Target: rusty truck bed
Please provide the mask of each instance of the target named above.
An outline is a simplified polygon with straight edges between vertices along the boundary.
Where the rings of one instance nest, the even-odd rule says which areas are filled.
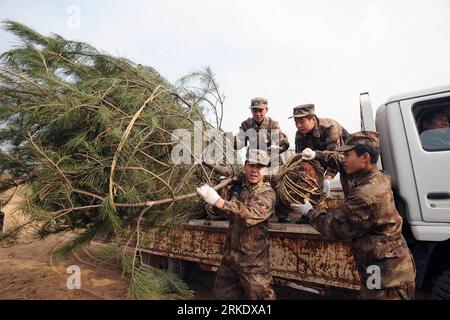
[[[274,279],[290,286],[299,286],[303,288],[338,288],[354,290],[359,290],[359,278],[353,257],[350,253],[350,242],[331,240],[325,237],[308,225],[302,224],[285,224],[271,222],[269,226],[270,262]],[[199,263],[201,266],[216,270],[220,263],[222,256],[224,239],[228,228],[228,221],[219,221],[198,219],[187,222],[179,228],[163,232],[156,230],[147,230],[143,235],[141,245],[142,251],[155,255]],[[342,200],[342,192],[335,191],[328,201],[329,207],[336,207]]]
[[[357,273],[353,257],[350,253],[350,243],[343,241],[335,241],[327,239],[308,225],[302,225],[271,223],[269,227],[270,259],[273,277],[279,280],[291,282],[292,287],[295,283],[309,287],[330,287],[355,290],[359,290],[359,277]],[[181,229],[168,231],[167,233],[147,232],[142,240],[143,247],[142,251],[155,255],[196,262],[204,266],[218,267],[221,262],[224,239],[228,225],[227,221],[192,220],[183,225]]]

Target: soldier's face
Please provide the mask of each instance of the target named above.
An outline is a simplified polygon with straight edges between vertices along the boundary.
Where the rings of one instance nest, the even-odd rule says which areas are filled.
[[[344,152],[343,164],[344,170],[345,170],[347,174],[353,174],[359,172],[363,170],[367,167],[370,162],[370,154],[369,156],[367,152],[360,156],[359,157],[356,153],[354,149],[347,151]]]
[[[254,120],[258,123],[261,123],[264,119],[268,111],[268,109],[266,106],[264,109],[258,108],[251,108],[252,115]]]
[[[244,167],[244,170],[247,182],[250,184],[256,184],[260,182],[264,177],[267,173],[267,167],[263,166],[259,164],[252,164],[246,163]]]
[[[309,133],[315,128],[316,124],[316,119],[314,118],[309,119],[306,117],[296,117],[295,119],[294,117],[295,123],[297,128],[300,133],[305,134]]]

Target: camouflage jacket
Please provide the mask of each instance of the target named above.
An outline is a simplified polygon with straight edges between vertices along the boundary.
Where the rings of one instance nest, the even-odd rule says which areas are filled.
[[[250,149],[261,149],[265,150],[271,146],[272,138],[271,136],[274,129],[278,130],[278,135],[273,138],[278,140],[278,144],[280,148],[279,153],[283,153],[289,149],[289,144],[287,136],[282,132],[278,123],[269,117],[266,117],[260,125],[255,122],[253,118],[249,118],[241,123],[238,134],[235,139],[235,149],[239,150],[248,145],[250,146]],[[250,129],[254,129],[255,133],[254,137],[247,131]],[[261,141],[265,146],[264,148],[259,145]]]
[[[368,271],[370,266],[378,266],[381,274],[380,289],[414,286],[415,276],[415,266],[410,252],[402,235],[402,219],[395,207],[390,179],[388,175],[375,168],[366,172],[354,174],[350,192],[341,206],[333,210],[323,211],[313,209],[308,212],[307,216],[311,225],[317,230],[329,238],[345,240],[351,240],[352,246],[351,250],[355,258],[361,280],[362,290],[367,290],[367,280],[371,275]]]
[[[318,118],[318,124],[312,133],[302,134],[298,131],[297,131],[295,139],[295,153],[301,153],[303,149],[310,148],[316,151],[335,150],[343,144],[347,138],[349,134],[346,129],[342,127],[339,123],[334,120],[326,118]],[[322,164],[327,173],[326,174],[334,177],[337,173],[337,171]]]
[[[259,273],[270,272],[269,252],[268,241],[268,219],[274,213],[274,209],[276,198],[275,192],[268,182],[261,182],[256,185],[248,185],[244,182],[238,183],[231,187],[229,200],[226,200],[222,211],[229,220],[229,228],[225,242],[223,260],[229,265],[247,273]]]

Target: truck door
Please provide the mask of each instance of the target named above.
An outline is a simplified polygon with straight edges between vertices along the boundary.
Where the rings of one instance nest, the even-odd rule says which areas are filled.
[[[403,179],[409,179],[413,184],[415,180],[423,220],[429,222],[450,222],[450,129],[442,125],[443,121],[450,113],[450,92],[445,92],[430,96],[426,96],[399,101],[400,105],[404,128],[406,133],[409,149],[409,155],[404,155],[410,157],[413,168],[414,177],[400,177]],[[435,120],[429,119],[439,119],[438,123],[439,127],[434,128]],[[402,129],[400,124],[398,130]]]

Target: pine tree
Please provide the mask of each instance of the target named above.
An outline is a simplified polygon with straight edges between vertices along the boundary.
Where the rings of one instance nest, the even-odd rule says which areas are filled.
[[[126,59],[112,56],[85,43],[67,40],[58,35],[45,36],[17,22],[5,21],[4,28],[20,38],[20,45],[0,56],[0,143],[3,147],[0,153],[0,163],[2,179],[1,191],[18,184],[26,184],[26,194],[19,208],[30,220],[39,222],[38,234],[41,238],[54,233],[76,230],[81,232],[80,236],[64,248],[70,250],[88,243],[95,237],[112,237],[128,226],[136,227],[143,218],[146,225],[181,222],[203,209],[195,194],[194,187],[206,182],[211,183],[212,171],[202,165],[177,165],[172,162],[170,156],[174,144],[172,131],[181,128],[193,130],[195,123],[201,123],[201,131],[214,127],[204,117],[205,108],[219,105],[223,113],[223,97],[220,93],[209,69],[183,79],[183,85],[190,78],[198,82],[205,89],[195,92],[188,85],[179,87],[171,84],[152,68],[134,63]],[[216,127],[222,121],[216,116]]]

